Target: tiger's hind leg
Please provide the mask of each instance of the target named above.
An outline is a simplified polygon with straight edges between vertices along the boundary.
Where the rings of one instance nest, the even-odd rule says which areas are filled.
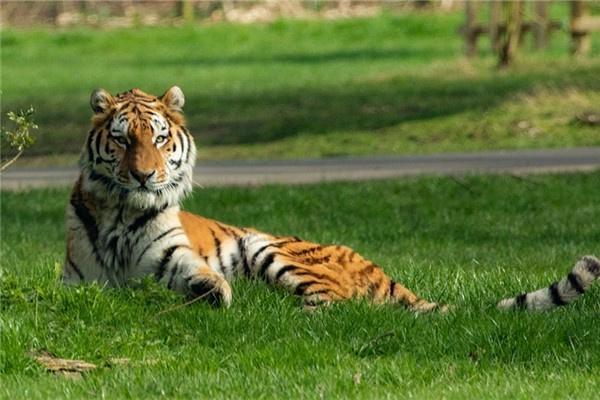
[[[267,281],[284,287],[302,298],[305,304],[309,306],[354,298],[365,298],[377,304],[390,303],[400,304],[415,312],[427,312],[437,310],[446,311],[447,307],[438,305],[420,298],[408,289],[388,278],[380,267],[365,259],[348,247],[340,246],[324,246],[294,238],[276,238],[265,235],[258,235],[247,239],[245,259],[251,274]]]
[[[421,298],[404,286],[396,282],[385,274],[381,267],[364,258],[349,247],[343,246],[327,246],[321,248],[320,254],[320,258],[339,266],[344,272],[350,276],[351,284],[354,289],[354,293],[352,297],[366,298],[376,304],[400,304],[413,311],[421,313],[435,311],[447,312],[448,308],[446,305],[440,305]],[[325,267],[329,266],[326,262]]]

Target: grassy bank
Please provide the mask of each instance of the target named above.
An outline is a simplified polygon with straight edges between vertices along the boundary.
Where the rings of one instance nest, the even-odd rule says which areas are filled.
[[[63,397],[152,398],[161,396],[187,398],[316,398],[511,398],[596,398],[599,389],[600,341],[597,328],[600,294],[596,287],[573,306],[541,314],[503,313],[493,308],[496,301],[506,295],[545,285],[565,273],[580,254],[598,253],[599,233],[594,221],[600,220],[600,173],[518,179],[510,177],[426,178],[368,183],[338,183],[285,187],[197,189],[185,208],[232,223],[324,242],[347,243],[382,265],[392,276],[430,299],[456,304],[458,310],[447,316],[433,315],[417,316],[398,308],[348,302],[309,314],[302,311],[296,299],[262,282],[234,281],[234,301],[230,310],[216,310],[200,303],[158,314],[182,303],[183,299],[148,281],[134,287],[106,290],[93,286],[65,289],[56,280],[63,257],[63,216],[68,190],[49,190],[2,194],[2,248],[0,284],[0,398],[59,398]],[[33,362],[27,353],[44,349],[60,357],[88,360],[100,367],[79,380],[52,377]],[[113,362],[113,358],[129,358],[125,365]]]
[[[408,15],[383,15],[372,18],[334,21],[279,21],[272,24],[244,26],[224,24],[189,27],[141,27],[136,29],[94,30],[83,28],[64,31],[35,29],[27,30],[5,29],[2,34],[2,57],[3,111],[34,105],[41,130],[37,144],[27,154],[40,156],[78,152],[90,124],[89,93],[98,86],[117,93],[136,86],[156,94],[177,83],[187,95],[186,115],[200,147],[200,156],[204,159],[321,157],[366,154],[398,154],[490,149],[600,145],[600,129],[579,124],[574,117],[583,111],[598,110],[600,58],[573,60],[568,55],[568,34],[556,32],[547,51],[527,53],[513,69],[497,71],[485,39],[481,44],[483,56],[468,62],[462,55],[463,42],[457,31],[463,20],[462,13],[416,13]],[[556,17],[566,22],[567,4],[553,6]],[[593,56],[600,52],[600,35],[594,37]],[[54,156],[45,159],[60,163],[74,159]]]

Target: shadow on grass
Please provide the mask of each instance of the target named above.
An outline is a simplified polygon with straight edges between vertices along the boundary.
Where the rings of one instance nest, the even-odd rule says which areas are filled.
[[[543,71],[502,76],[494,74],[476,79],[462,77],[455,79],[448,77],[435,79],[410,76],[370,82],[365,81],[350,85],[341,85],[318,88],[314,87],[266,93],[231,95],[204,95],[190,94],[187,104],[189,124],[201,142],[207,144],[239,144],[267,142],[281,139],[301,133],[322,134],[338,131],[367,130],[379,130],[405,122],[430,119],[466,112],[484,112],[498,104],[541,85],[559,89],[568,87],[589,89],[600,88],[600,81],[595,78],[600,72],[597,67],[572,68],[576,79],[572,79],[563,71]]]
[[[220,57],[194,57],[182,59],[175,58],[163,59],[152,64],[160,67],[169,66],[182,66],[186,67],[195,66],[242,66],[250,64],[287,63],[296,65],[329,63],[330,62],[353,62],[363,60],[371,61],[392,60],[405,61],[409,59],[424,60],[451,56],[454,52],[454,48],[448,48],[444,51],[435,48],[435,52],[429,47],[418,48],[414,47],[404,47],[391,49],[372,49],[368,48],[343,50],[327,52],[318,51],[302,53],[259,54],[248,54]],[[140,65],[131,63],[132,67]]]
[[[187,94],[186,109],[189,127],[201,145],[264,143],[294,136],[301,133],[326,134],[338,131],[366,130],[375,131],[410,121],[424,120],[467,112],[484,112],[516,95],[530,91],[535,87],[600,89],[599,70],[598,65],[573,65],[560,63],[555,68],[539,65],[525,72],[519,70],[503,73],[484,72],[472,77],[467,76],[457,68],[456,77],[448,76],[433,78],[412,73],[408,76],[396,75],[359,79],[353,84],[335,84],[320,87],[284,88],[268,91],[256,86],[256,91],[200,93],[198,89],[183,87]],[[46,154],[58,149],[62,152],[78,152],[89,127],[89,112],[87,104],[67,105],[57,101],[50,104],[38,104],[40,125],[45,127],[46,131],[30,154]],[[380,58],[399,59],[411,56],[411,50],[358,50],[318,54],[286,54],[269,57],[237,57],[187,61],[181,65],[187,69],[203,63],[223,64],[284,62],[295,63],[313,63]]]

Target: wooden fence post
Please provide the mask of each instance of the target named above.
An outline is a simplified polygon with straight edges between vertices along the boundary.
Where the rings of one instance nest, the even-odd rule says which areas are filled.
[[[59,17],[60,15],[63,11],[63,5],[62,1],[58,0],[57,1],[51,2],[49,3],[50,7],[49,12],[49,16],[53,24],[58,25],[59,21]]]
[[[489,29],[491,46],[494,53],[499,53],[501,41],[501,36],[500,27],[502,23],[502,0],[492,0],[490,4],[490,24]]]
[[[192,23],[195,17],[194,12],[194,5],[192,0],[177,0],[176,5],[176,12],[177,16],[182,18],[186,23]]]
[[[505,2],[505,6],[507,14],[506,31],[503,36],[503,40],[500,51],[499,58],[499,67],[505,67],[509,65],[513,62],[520,39],[522,26],[523,6],[523,0],[513,0],[511,1]]]
[[[532,27],[534,36],[534,44],[535,48],[539,49],[547,47],[548,43],[548,37],[550,29],[549,25],[548,2],[544,1],[535,1],[534,4],[534,22]]]
[[[588,31],[585,27],[583,22],[589,17],[589,8],[586,1],[578,0],[571,0],[571,36],[572,42],[571,49],[571,53],[575,55],[584,55],[589,53],[591,49],[591,39]]]
[[[465,5],[466,9],[466,16],[465,31],[464,29],[466,48],[465,47],[466,55],[470,57],[475,55],[477,50],[477,40],[478,36],[477,27],[477,19],[479,8],[479,3],[476,1],[466,1]]]

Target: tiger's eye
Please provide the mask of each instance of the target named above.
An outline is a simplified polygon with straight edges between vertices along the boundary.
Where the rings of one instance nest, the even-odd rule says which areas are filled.
[[[159,136],[155,139],[155,143],[158,144],[165,142],[166,138],[165,136]]]

